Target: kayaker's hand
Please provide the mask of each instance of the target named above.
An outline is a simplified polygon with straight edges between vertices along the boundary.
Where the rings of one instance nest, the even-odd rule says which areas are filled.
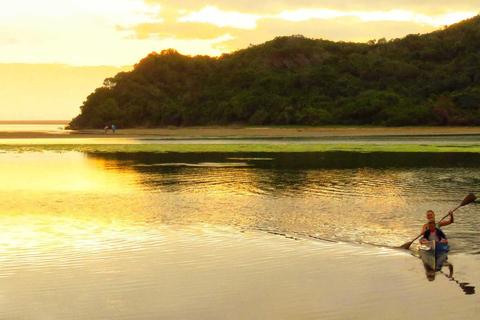
[[[451,216],[453,216],[453,211],[449,211],[448,214]]]
[[[443,240],[442,238],[440,242],[447,243],[448,243],[448,240],[444,239]]]

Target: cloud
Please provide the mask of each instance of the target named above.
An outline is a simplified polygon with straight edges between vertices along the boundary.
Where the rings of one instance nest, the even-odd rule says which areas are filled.
[[[233,11],[222,11],[215,7],[208,6],[198,11],[194,11],[187,15],[176,20],[181,23],[184,22],[197,22],[210,23],[220,27],[224,27],[228,26],[241,29],[252,29],[256,27],[256,20],[262,17],[261,15],[245,14],[239,12]]]
[[[309,38],[330,40],[334,41],[357,42],[366,42],[373,39],[379,39],[384,37],[388,40],[401,37],[413,33],[419,33],[420,28],[425,33],[434,31],[435,27],[430,26],[422,27],[412,21],[408,23],[391,21],[371,21],[365,22],[356,17],[343,17],[332,19],[311,19],[299,22],[295,22],[272,18],[258,20],[258,28],[254,30],[237,30],[231,33],[233,39],[222,42],[217,45],[232,51],[241,48],[245,48],[252,44],[255,45],[268,41],[278,36],[290,36],[296,34],[300,34]]]
[[[206,40],[215,39],[224,35],[227,34],[235,33],[238,29],[230,27],[220,27],[210,24],[195,22],[186,22],[177,24],[149,23],[141,24],[134,29],[137,39],[166,39],[189,40],[195,39]]]
[[[188,11],[197,11],[208,6],[212,7],[216,7],[224,11],[234,11],[249,14],[269,14],[273,12],[279,12],[286,9],[299,7],[295,5],[291,6],[296,2],[288,1],[269,1],[247,0],[239,0],[235,1],[231,0],[184,0],[180,2],[176,0],[144,0],[145,3],[152,5],[156,5],[160,4],[163,8],[170,8],[173,12]]]
[[[463,1],[455,4],[455,11],[448,0],[430,1],[407,0],[396,3],[377,0],[334,0],[278,0],[274,1],[242,0],[143,0],[18,0],[12,2],[5,1],[0,4],[0,62],[58,62],[75,65],[117,65],[134,64],[150,52],[173,48],[184,54],[199,54],[216,55],[243,48],[251,43],[260,43],[281,35],[301,34],[314,38],[323,38],[338,41],[362,41],[374,38],[382,32],[386,38],[400,37],[410,33],[424,33],[444,25],[453,23],[476,14],[478,1]],[[367,26],[379,26],[379,31]]]
[[[434,6],[438,15],[427,15],[413,10],[426,9],[433,1],[422,2],[420,6],[417,1],[403,1],[401,5],[387,4],[383,1],[362,1],[353,3],[349,1],[338,1],[333,4],[329,1],[295,1],[263,2],[258,8],[253,1],[183,1],[180,9],[171,1],[145,0],[149,3],[161,3],[163,14],[170,17],[160,24],[151,23],[138,25],[133,31],[137,39],[163,39],[167,38],[184,39],[201,39],[206,41],[228,35],[228,40],[216,44],[215,48],[238,50],[251,43],[260,43],[281,35],[301,34],[309,37],[330,39],[336,41],[350,41],[363,42],[371,39],[384,37],[388,39],[405,36],[410,33],[423,33],[430,32],[444,25],[450,24],[476,15],[472,11],[462,12],[449,12],[446,1],[437,1]],[[462,7],[471,9],[473,6],[467,2]]]
[[[155,18],[161,6],[148,6],[141,0],[46,0],[42,1],[24,0],[0,3],[0,34],[2,41],[2,47],[0,51],[0,62],[46,63],[59,62],[75,65],[117,65],[132,64],[145,55],[142,43],[135,47],[125,39],[132,31],[124,31],[143,22],[161,22]],[[118,26],[123,26],[125,30],[119,31]],[[114,56],[111,50],[118,50]],[[140,55],[136,50],[142,50]]]
[[[383,38],[389,39],[402,37],[411,33],[426,33],[434,31],[443,25],[444,19],[448,16],[429,17],[415,13],[411,11],[395,10],[385,12],[373,11],[359,11],[345,12],[337,10],[324,10],[326,9],[284,11],[277,15],[264,16],[254,15],[237,15],[237,21],[244,17],[247,19],[247,23],[238,25],[226,23],[221,23],[217,21],[228,21],[233,13],[206,6],[207,10],[194,11],[195,15],[187,12],[183,17],[189,17],[189,19],[170,20],[165,23],[154,23],[142,24],[133,29],[138,39],[159,39],[172,38],[185,40],[192,39],[200,39],[206,41],[228,35],[226,40],[211,44],[221,51],[233,51],[247,47],[251,44],[259,44],[272,39],[277,36],[299,34],[312,38],[320,38],[337,41],[365,42],[369,40]]]
[[[369,11],[373,10],[386,11],[401,9],[409,11],[413,11],[428,15],[439,15],[455,11],[461,11],[478,12],[478,0],[471,0],[457,1],[453,6],[451,0],[425,0],[421,1],[415,0],[390,1],[378,0],[359,0],[355,1],[347,0],[267,0],[263,1],[253,0],[184,0],[180,2],[176,0],[142,0],[148,4],[160,5],[164,7],[176,8],[179,10],[196,11],[207,6],[216,7],[225,11],[236,11],[244,13],[265,15],[276,14],[285,10],[295,10],[300,8],[307,9],[326,9],[346,11]]]
[[[475,14],[471,12],[454,12],[438,15],[427,15],[405,10],[397,9],[386,11],[370,10],[372,11],[346,11],[323,9],[312,9],[310,10],[302,9],[290,11],[284,11],[275,17],[291,21],[303,21],[314,18],[332,19],[351,16],[356,17],[362,21],[386,21],[409,22],[413,22],[421,24],[427,24],[438,27],[451,24],[471,17]]]
[[[126,21],[132,21],[132,16],[134,19],[138,16],[156,14],[161,7],[160,5],[150,5],[142,0],[44,0],[40,1],[36,0],[17,0],[15,1],[4,1],[0,3],[0,20],[23,20],[33,18],[54,19],[60,17],[90,14],[100,15],[107,19],[109,18],[113,21],[123,20]]]

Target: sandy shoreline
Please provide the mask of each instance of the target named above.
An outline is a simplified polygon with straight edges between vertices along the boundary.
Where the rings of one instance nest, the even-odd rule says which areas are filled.
[[[40,131],[0,131],[0,139],[28,139],[69,138],[106,138],[110,139],[121,138],[138,138],[159,139],[224,138],[309,138],[336,137],[360,137],[389,136],[432,136],[455,135],[480,135],[480,128],[476,127],[407,127],[397,128],[375,127],[312,127],[290,128],[264,127],[249,127],[245,128],[225,127],[191,127],[187,128],[160,128],[148,129],[144,128],[126,129],[118,129],[114,135],[110,130],[107,134],[102,130],[89,130],[44,132]]]

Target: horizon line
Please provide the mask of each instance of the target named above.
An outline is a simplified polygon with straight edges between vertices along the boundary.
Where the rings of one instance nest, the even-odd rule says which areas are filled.
[[[73,120],[60,120],[56,119],[44,120],[27,120],[18,119],[14,120],[0,120],[0,124],[62,124],[71,122]]]

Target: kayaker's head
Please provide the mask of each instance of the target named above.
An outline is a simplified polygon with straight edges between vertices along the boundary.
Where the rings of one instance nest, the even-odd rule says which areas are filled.
[[[435,219],[435,214],[432,210],[428,210],[426,214],[427,215],[427,219],[430,220]]]
[[[427,224],[429,230],[432,232],[436,230],[436,224],[434,219],[430,219]]]

